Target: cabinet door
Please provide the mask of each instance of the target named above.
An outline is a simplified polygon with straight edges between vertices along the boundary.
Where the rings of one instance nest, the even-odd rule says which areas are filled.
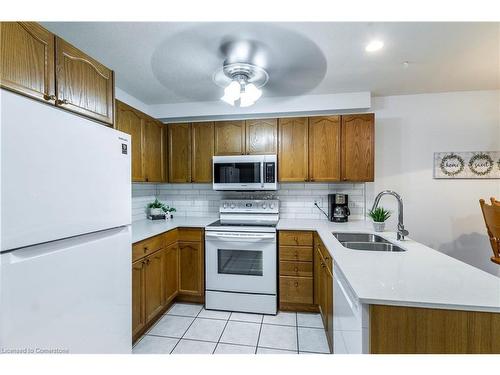
[[[131,135],[131,145],[132,181],[135,182],[141,182],[144,180],[142,148],[143,138],[143,118],[139,112],[124,103],[117,100],[116,103],[116,128],[119,130]]]
[[[165,125],[160,125],[160,123],[153,119],[147,118],[144,122],[143,131],[144,135],[143,148],[143,153],[144,161],[143,159],[145,182],[160,182],[164,181],[163,156],[163,140],[162,127]]]
[[[145,314],[147,322],[151,321],[161,310],[164,304],[164,299],[165,295],[164,290],[164,280],[163,276],[164,264],[164,250],[160,250],[145,258]]]
[[[62,39],[56,36],[56,87],[57,105],[83,115],[109,124],[113,124],[114,116],[113,112],[114,96],[114,82],[113,71],[109,69]]]
[[[333,308],[334,304],[333,297],[333,276],[329,269],[326,267],[324,268],[325,272],[326,296],[325,306],[326,308],[326,323],[325,327],[328,341],[329,343],[330,351],[333,352],[333,332],[334,328],[333,323]]]
[[[326,117],[309,117],[309,177],[310,181],[320,181],[324,182],[333,181],[339,181],[341,177],[340,172],[340,141],[341,127],[340,116],[330,116]]]
[[[187,123],[181,124],[168,124],[168,149],[169,155],[168,159],[169,163],[169,182],[174,183],[180,183],[191,182],[191,125]]]
[[[179,293],[188,295],[201,296],[203,295],[203,281],[204,277],[203,260],[203,250],[202,243],[198,242],[179,242]]]
[[[54,35],[36,23],[32,22],[0,22],[0,86],[37,99],[42,99],[51,103],[55,103],[55,79],[54,56]]]
[[[215,132],[214,139],[215,155],[241,155],[245,154],[245,121],[223,121],[219,122],[215,122]]]
[[[277,154],[277,119],[258,119],[256,120],[247,120],[245,125],[246,131],[246,154]]]
[[[213,122],[204,122],[200,123],[192,123],[192,182],[199,183],[208,183],[212,182],[212,157],[214,153],[214,126]]]
[[[165,276],[165,304],[169,304],[178,294],[178,270],[179,266],[178,255],[178,248],[177,241],[168,246],[165,250],[165,262],[164,266]]]
[[[374,181],[374,114],[357,114],[355,115],[346,115],[342,116],[342,180],[347,181]]]
[[[134,338],[140,330],[144,327],[146,322],[145,315],[145,295],[144,270],[145,264],[144,260],[140,260],[132,263],[132,334]]]
[[[308,118],[302,117],[300,118],[289,118],[279,119],[279,139],[278,160],[279,182],[302,182],[308,180]]]

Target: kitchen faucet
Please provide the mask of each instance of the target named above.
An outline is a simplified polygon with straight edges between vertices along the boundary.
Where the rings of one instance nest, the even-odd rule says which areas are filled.
[[[404,227],[403,220],[403,202],[401,196],[397,193],[393,191],[389,190],[384,190],[377,195],[375,199],[372,208],[372,212],[376,209],[382,196],[387,195],[392,195],[397,199],[398,203],[398,223],[397,240],[403,241],[409,233]]]

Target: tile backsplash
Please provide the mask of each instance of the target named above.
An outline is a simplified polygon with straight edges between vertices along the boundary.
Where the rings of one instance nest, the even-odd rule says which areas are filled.
[[[262,199],[268,197],[272,197],[280,200],[280,218],[312,219],[328,219],[314,205],[315,200],[321,208],[327,212],[328,194],[335,193],[345,193],[349,195],[349,205],[351,212],[350,219],[364,219],[366,209],[366,189],[364,183],[279,183],[279,190],[271,192],[228,192],[212,191],[212,184],[138,184],[132,184],[132,220],[138,220],[145,219],[147,214],[146,205],[157,197],[163,202],[177,209],[176,216],[218,216],[219,200],[224,199]]]

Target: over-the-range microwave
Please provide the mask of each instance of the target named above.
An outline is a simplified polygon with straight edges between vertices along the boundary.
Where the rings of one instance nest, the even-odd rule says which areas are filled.
[[[241,191],[272,190],[277,190],[277,159],[276,155],[240,155],[236,156],[213,156],[213,190],[237,190]]]

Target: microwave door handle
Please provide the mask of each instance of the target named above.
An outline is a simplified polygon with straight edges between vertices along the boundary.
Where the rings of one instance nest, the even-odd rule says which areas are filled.
[[[263,161],[259,164],[261,164],[260,173],[261,188],[264,188],[264,163]]]

